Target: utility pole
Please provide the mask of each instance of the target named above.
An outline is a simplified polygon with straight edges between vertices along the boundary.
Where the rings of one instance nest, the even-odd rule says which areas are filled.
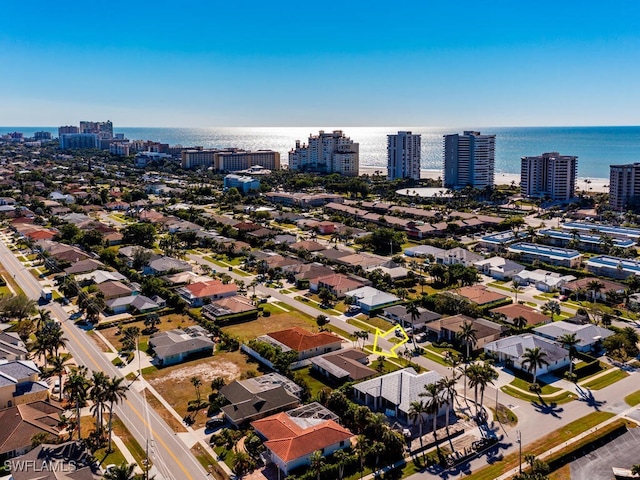
[[[521,476],[522,472],[522,442],[521,431],[517,429],[516,433],[517,437],[516,436],[516,441],[519,445],[519,473]]]

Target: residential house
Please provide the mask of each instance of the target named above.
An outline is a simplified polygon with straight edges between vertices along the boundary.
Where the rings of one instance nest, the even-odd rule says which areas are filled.
[[[258,312],[258,308],[247,298],[243,296],[232,296],[213,301],[209,305],[204,305],[201,312],[204,317],[216,321],[220,321],[225,319],[225,317],[238,316],[245,320],[252,315],[257,316]]]
[[[321,251],[327,249],[324,245],[312,240],[304,240],[289,245],[289,249],[296,251],[300,251],[305,250],[311,252],[316,252]]]
[[[81,284],[86,284],[86,285],[94,283],[99,285],[105,282],[114,281],[121,281],[126,280],[126,277],[118,272],[113,272],[105,270],[97,270],[89,273],[80,274],[75,277],[76,281]]]
[[[144,275],[164,275],[177,272],[191,271],[192,267],[188,262],[170,257],[164,256],[163,256],[150,260],[148,265],[144,267],[143,272]]]
[[[191,307],[196,307],[201,306],[207,302],[236,295],[238,288],[235,283],[230,283],[226,284],[217,279],[212,279],[207,281],[189,284],[177,290],[183,299],[188,302]]]
[[[299,396],[302,389],[292,381],[281,375],[273,373],[244,380],[237,380],[221,388],[220,393],[230,404],[222,407],[222,412],[229,423],[236,427],[241,427],[250,422],[296,407],[300,404]]]
[[[127,286],[119,281],[107,281],[102,283],[97,286],[98,291],[102,293],[105,300],[124,297],[132,295],[133,293],[132,289]]]
[[[286,477],[294,469],[310,465],[313,452],[320,451],[326,456],[350,447],[353,434],[336,422],[337,418],[324,418],[326,409],[317,403],[313,403],[289,412],[284,412],[255,421],[250,424],[264,441],[266,452],[269,458],[282,472]],[[298,416],[297,411],[303,412]]]
[[[38,401],[43,401],[48,399],[49,390],[46,382],[39,380],[40,371],[33,361],[29,360],[18,360],[14,361],[0,361],[0,409],[5,409],[17,405]]]
[[[354,275],[346,275],[337,273],[333,273],[328,275],[309,279],[309,290],[312,292],[318,292],[323,288],[327,289],[338,298],[344,298],[347,292],[363,287],[370,284],[370,281],[361,278]]]
[[[10,407],[0,410],[0,449],[0,457],[11,458],[21,455],[32,449],[32,438],[36,435],[45,434],[50,442],[57,439],[61,429],[58,427],[63,409],[46,401],[39,400]],[[18,477],[31,480],[38,477]],[[14,479],[17,478],[15,469],[12,473]]]
[[[357,402],[369,406],[373,411],[384,412],[387,417],[394,418],[405,424],[410,424],[409,413],[411,409],[411,403],[423,400],[420,394],[425,392],[425,386],[439,382],[443,377],[437,371],[429,371],[418,374],[411,368],[405,368],[371,379],[361,382],[353,386],[354,397]],[[447,407],[444,403],[436,415],[439,416],[445,413]],[[425,414],[425,420],[429,417]]]
[[[537,369],[537,376],[542,375],[569,365],[569,358],[568,351],[558,344],[544,338],[538,335],[526,334],[521,335],[506,337],[484,345],[484,351],[504,363],[508,365],[524,371],[528,371],[527,366],[521,365],[524,360],[523,356],[528,349],[539,348],[546,353],[545,360],[549,363]]]
[[[435,256],[436,261],[445,265],[461,264],[467,267],[473,266],[477,262],[485,258],[475,253],[460,247],[457,247],[436,255]]]
[[[505,295],[491,291],[485,285],[474,285],[459,288],[454,291],[454,294],[476,304],[480,307],[482,307],[508,299],[509,297]]]
[[[333,275],[334,273],[333,269],[320,263],[314,262],[315,263],[310,263],[294,265],[283,269],[287,274],[290,280],[295,282],[297,287],[308,287],[310,279],[318,278]]]
[[[558,291],[563,285],[576,279],[576,277],[572,275],[565,275],[540,269],[537,269],[533,271],[524,270],[520,272],[513,277],[513,280],[518,282],[522,286],[533,285],[537,289],[544,292]]]
[[[475,332],[476,340],[470,350],[476,350],[482,348],[488,343],[500,338],[507,329],[506,327],[491,321],[481,318],[476,319],[460,314],[454,316],[444,317],[426,325],[426,329],[437,336],[438,340],[452,342],[457,341],[458,335],[462,330],[465,324],[471,324]]]
[[[107,309],[114,314],[121,314],[130,311],[141,313],[149,313],[163,307],[150,298],[143,295],[131,295],[129,296],[116,298],[105,301]]]
[[[614,331],[592,324],[577,324],[564,321],[558,321],[535,328],[534,333],[550,340],[557,342],[561,336],[575,334],[578,343],[574,348],[580,352],[587,352],[597,350],[605,338],[614,335]]]
[[[413,257],[424,258],[430,256],[436,257],[445,253],[446,250],[428,245],[419,245],[414,247],[410,247],[404,250],[404,254],[409,257]]]
[[[19,360],[28,360],[29,353],[24,343],[21,339],[18,333],[1,331],[0,334],[0,362],[3,361],[11,362]]]
[[[376,375],[376,371],[366,366],[369,361],[367,354],[359,350],[351,349],[347,349],[316,356],[311,359],[312,370],[335,384],[342,383],[348,381],[359,381]]]
[[[342,349],[342,339],[333,333],[327,332],[312,333],[299,327],[291,327],[293,328],[268,333],[257,338],[259,340],[280,348],[283,352],[296,351],[298,354],[297,361],[304,360],[319,355]]]
[[[585,277],[587,278],[577,279],[566,283],[560,287],[561,293],[568,295],[577,291],[582,291],[583,298],[589,298],[593,299],[594,295],[597,300],[606,301],[607,292],[623,293],[627,287],[620,283],[605,279],[602,279],[594,277]],[[601,289],[599,291],[595,292],[591,290],[590,285],[594,280],[601,285]]]
[[[370,286],[365,286],[360,288],[346,292],[345,297],[350,299],[353,303],[359,307],[363,313],[369,314],[376,310],[391,306],[392,305],[401,301],[400,297],[379,290]]]
[[[11,467],[12,480],[98,480],[102,478],[97,462],[91,453],[83,443],[70,441],[62,444],[42,444],[12,461],[15,467]]]
[[[155,357],[159,364],[163,366],[172,365],[184,361],[190,357],[198,356],[213,355],[214,343],[211,339],[208,331],[199,326],[194,326],[181,329],[175,329],[154,334],[149,338],[149,344],[153,349]]]
[[[443,317],[439,314],[421,307],[418,308],[419,316],[414,320],[411,314],[407,313],[407,305],[395,305],[384,309],[383,314],[383,318],[400,325],[405,328],[412,327],[415,332],[424,330],[427,324],[433,322]]]
[[[549,317],[529,306],[518,303],[516,303],[492,309],[491,312],[495,315],[503,316],[505,322],[513,324],[515,318],[522,317],[527,321],[526,325],[531,326],[548,323],[552,320]]]
[[[501,281],[509,280],[525,269],[525,267],[511,260],[498,256],[497,256],[481,260],[474,263],[474,265],[479,272]]]

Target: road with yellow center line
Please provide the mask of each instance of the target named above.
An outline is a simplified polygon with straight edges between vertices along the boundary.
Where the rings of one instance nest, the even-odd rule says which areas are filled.
[[[153,408],[149,407],[141,394],[131,389],[127,393],[127,398],[124,403],[115,407],[115,412],[143,448],[151,439],[150,458],[158,470],[157,480],[181,479],[195,479],[208,478],[207,473],[191,453],[189,447],[185,445],[157,414]],[[84,332],[67,319],[68,315],[60,305],[54,302],[47,306],[53,317],[60,321],[68,341],[67,348],[78,364],[86,366],[91,370],[102,371],[111,376],[123,376],[108,360],[92,341],[87,341]],[[4,242],[0,241],[0,261],[28,297],[36,300],[40,297],[41,285],[6,246]]]

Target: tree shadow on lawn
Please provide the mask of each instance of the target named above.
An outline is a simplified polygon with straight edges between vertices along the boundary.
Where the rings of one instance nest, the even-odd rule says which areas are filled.
[[[599,401],[594,398],[593,392],[589,389],[584,389],[580,386],[576,384],[576,391],[579,397],[578,400],[585,402],[588,406],[593,407],[596,411],[600,411],[600,407],[607,403],[607,401]]]
[[[562,418],[559,414],[563,412],[564,408],[558,406],[556,402],[552,402],[548,404],[545,402],[543,398],[538,395],[539,401],[533,401],[532,404],[536,411],[543,414],[550,415],[557,418]]]

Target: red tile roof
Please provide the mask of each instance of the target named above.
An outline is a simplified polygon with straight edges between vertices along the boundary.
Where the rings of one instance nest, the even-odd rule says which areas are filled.
[[[234,283],[224,284],[219,280],[212,280],[210,281],[194,283],[184,287],[195,297],[198,298],[224,294],[232,292],[237,292],[237,287]]]
[[[253,422],[252,426],[266,438],[265,446],[286,463],[340,442],[351,438],[352,433],[331,419],[317,425],[304,429],[296,424],[285,412]]]
[[[311,349],[335,343],[342,340],[332,333],[326,332],[312,333],[299,327],[294,327],[285,330],[269,333],[268,336],[294,350],[298,352],[302,352]]]

